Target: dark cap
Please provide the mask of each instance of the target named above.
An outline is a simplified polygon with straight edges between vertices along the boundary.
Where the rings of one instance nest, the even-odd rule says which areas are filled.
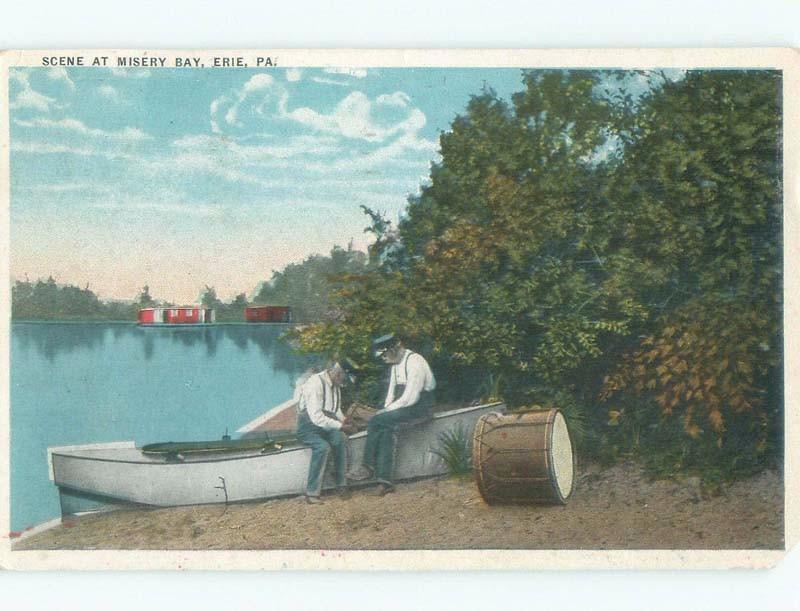
[[[354,362],[348,358],[347,358],[334,362],[331,367],[333,369],[337,369],[343,372],[346,378],[352,385],[356,382],[355,377],[358,373],[358,369]]]
[[[340,361],[340,365],[346,374],[350,377],[352,377],[358,374],[358,368],[356,364],[349,358],[345,358]]]
[[[380,356],[386,351],[396,346],[401,341],[394,333],[389,333],[373,340],[372,345],[373,350],[376,356]]]

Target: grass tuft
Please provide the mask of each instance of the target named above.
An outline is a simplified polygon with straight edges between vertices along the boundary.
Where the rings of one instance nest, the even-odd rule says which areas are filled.
[[[458,425],[450,429],[439,434],[437,438],[439,445],[432,451],[442,459],[447,467],[450,474],[455,475],[467,474],[472,470],[470,444],[470,437],[466,429],[462,425]]]

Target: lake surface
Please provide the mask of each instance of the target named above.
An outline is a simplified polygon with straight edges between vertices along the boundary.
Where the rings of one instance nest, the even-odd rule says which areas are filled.
[[[49,479],[46,449],[50,446],[132,440],[138,445],[160,441],[219,439],[227,430],[231,433],[271,407],[291,398],[295,379],[308,367],[308,359],[295,353],[280,337],[289,328],[285,325],[233,324],[188,328],[141,328],[131,323],[16,323],[11,324],[11,530],[17,531],[60,516],[57,488]]]

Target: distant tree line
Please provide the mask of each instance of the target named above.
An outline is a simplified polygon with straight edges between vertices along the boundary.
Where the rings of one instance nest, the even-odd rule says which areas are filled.
[[[26,320],[135,320],[138,309],[137,304],[112,301],[103,302],[88,286],[83,288],[69,284],[59,285],[51,275],[45,280],[39,279],[34,282],[17,280],[12,287],[12,318]]]
[[[244,292],[237,294],[229,303],[219,299],[215,287],[206,285],[202,291],[199,300],[203,307],[215,309],[217,322],[240,322],[244,320],[244,309],[249,305],[279,305],[292,307],[293,320],[300,322],[316,322],[332,316],[328,296],[329,292],[337,288],[336,278],[344,274],[357,273],[365,269],[367,255],[350,247],[346,249],[336,246],[329,255],[313,255],[301,262],[288,265],[281,271],[273,271],[271,279],[261,282],[251,301]],[[82,288],[69,284],[60,284],[51,276],[46,279],[16,281],[12,286],[12,318],[18,320],[106,320],[135,321],[140,308],[159,306],[169,307],[177,304],[151,296],[149,285],[144,285],[132,301],[101,300],[88,286]]]

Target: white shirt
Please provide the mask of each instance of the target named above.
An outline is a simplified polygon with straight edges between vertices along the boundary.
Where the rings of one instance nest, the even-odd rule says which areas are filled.
[[[338,418],[343,419],[343,413],[341,409],[341,397],[339,387],[333,385],[326,370],[310,376],[300,389],[300,396],[298,406],[298,413],[307,412],[312,423],[322,428],[329,429],[341,429],[342,422],[325,414],[323,410],[333,413]]]
[[[416,404],[422,391],[433,391],[436,387],[435,378],[426,360],[420,355],[406,349],[399,363],[394,365],[390,373],[389,387],[385,403],[385,411],[391,411]],[[406,385],[400,398],[395,399],[395,393],[397,385]]]

